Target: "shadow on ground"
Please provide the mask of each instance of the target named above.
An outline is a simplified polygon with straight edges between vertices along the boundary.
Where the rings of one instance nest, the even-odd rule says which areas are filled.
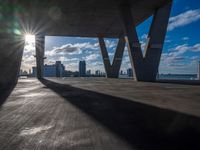
[[[200,149],[199,136],[200,138],[200,118],[195,117],[173,111],[169,110],[162,109],[144,104],[143,104],[120,98],[95,92],[77,88],[67,85],[57,83],[44,79],[40,81],[47,87],[44,88],[49,88],[64,98],[72,104],[79,108],[86,113],[108,128],[112,132],[119,136],[135,147],[141,150],[173,150]]]

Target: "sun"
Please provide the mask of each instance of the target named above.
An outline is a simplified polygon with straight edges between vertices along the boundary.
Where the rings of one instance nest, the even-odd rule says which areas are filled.
[[[26,34],[25,37],[25,42],[30,43],[34,43],[35,41],[35,35],[30,34]]]

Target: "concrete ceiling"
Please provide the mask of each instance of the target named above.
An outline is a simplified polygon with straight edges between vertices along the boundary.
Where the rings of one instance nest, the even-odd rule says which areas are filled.
[[[130,5],[135,22],[136,26],[137,25],[144,21],[147,18],[152,15],[155,9],[161,7],[172,0],[128,0],[66,0],[28,0],[18,0],[17,5],[23,10],[19,16],[20,22],[26,32],[31,32],[34,34],[39,33],[43,33],[46,35],[69,36],[88,37],[96,37],[100,35],[106,37],[118,37],[123,35],[123,25],[119,9],[122,4],[125,3],[131,4]]]

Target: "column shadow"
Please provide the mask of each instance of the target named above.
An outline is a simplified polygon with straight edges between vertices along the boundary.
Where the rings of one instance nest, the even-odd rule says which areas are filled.
[[[200,138],[200,118],[165,109],[159,108],[117,97],[74,87],[65,84],[61,84],[48,80],[44,79],[40,81],[48,88],[52,90],[61,96],[66,100],[86,113],[102,124],[115,134],[124,139],[129,143],[135,147],[141,150],[177,150],[200,149],[199,136]]]

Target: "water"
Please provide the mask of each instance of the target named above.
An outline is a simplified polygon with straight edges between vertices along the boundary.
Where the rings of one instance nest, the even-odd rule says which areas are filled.
[[[157,77],[157,79],[161,79],[176,80],[197,80],[197,74],[159,74]],[[131,78],[133,77],[128,77],[128,75],[126,74],[122,75],[119,75],[119,78]]]
[[[161,74],[156,78],[160,79],[164,79],[177,80],[197,80],[197,74]]]

